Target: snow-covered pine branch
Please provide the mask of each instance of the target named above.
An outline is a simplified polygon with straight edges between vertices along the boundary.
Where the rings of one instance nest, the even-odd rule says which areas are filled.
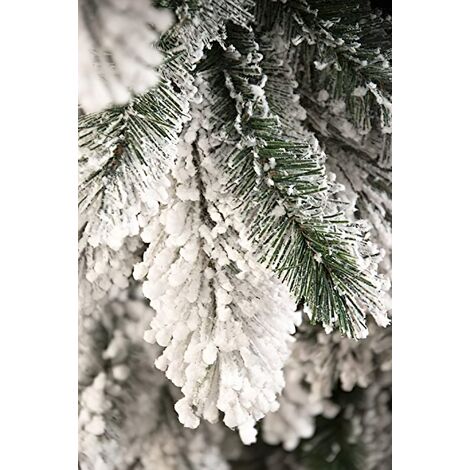
[[[135,277],[145,279],[143,291],[157,313],[145,338],[164,347],[163,354],[156,360],[156,366],[165,371],[168,378],[183,390],[184,398],[175,405],[181,422],[189,427],[198,427],[201,417],[212,423],[218,420],[219,410],[224,413],[224,423],[231,428],[237,428],[244,443],[253,443],[256,433],[254,426],[255,422],[277,407],[277,397],[284,385],[282,370],[299,316],[286,288],[255,261],[250,244],[231,215],[231,207],[226,203],[221,184],[222,178],[211,155],[210,136],[204,128],[204,120],[197,110],[193,110],[193,122],[183,135],[184,142],[179,145],[179,157],[172,175],[173,182],[170,202],[142,233],[143,240],[149,244],[142,263],[135,267]]]
[[[281,2],[270,0],[260,0],[257,4],[256,16],[258,29],[272,30],[277,27],[281,29],[286,40],[295,52],[295,57],[292,61],[298,74],[302,98],[321,107],[329,111],[323,114],[322,126],[327,126],[330,120],[343,121],[343,126],[349,133],[360,138],[375,128],[389,134],[391,127],[391,19],[383,16],[372,10],[368,1],[360,0],[353,2],[345,0],[316,0],[312,2],[305,0],[288,0]]]
[[[253,19],[247,9],[253,7],[250,0],[228,3],[224,0],[207,0],[195,10],[184,4],[178,8],[179,22],[160,40],[159,47],[165,54],[166,61],[158,68],[162,78],[159,84],[147,93],[131,100],[126,106],[113,108],[102,112],[83,116],[79,120],[79,211],[82,234],[94,247],[104,243],[118,250],[126,237],[136,235],[139,230],[139,215],[150,216],[158,211],[158,206],[166,197],[166,176],[175,158],[175,145],[184,123],[190,119],[188,113],[190,102],[197,98],[191,71],[202,56],[204,48],[225,35],[225,25],[227,21],[244,24]]]
[[[325,174],[325,157],[316,139],[300,141],[291,138],[292,128],[284,134],[279,117],[272,112],[264,88],[271,78],[263,72],[263,54],[253,32],[236,26],[229,28],[224,49],[213,47],[206,61],[199,68],[201,74],[209,81],[213,129],[220,136],[221,144],[217,150],[219,164],[230,176],[229,187],[238,203],[237,211],[246,225],[263,262],[274,270],[289,287],[298,301],[305,301],[313,310],[313,321],[321,322],[327,327],[337,327],[347,336],[359,338],[368,334],[365,319],[366,313],[372,313],[382,325],[387,323],[385,309],[380,302],[383,280],[377,275],[373,247],[368,243],[363,225],[346,220],[335,202],[335,187]],[[285,114],[302,115],[297,103],[285,101]],[[286,89],[282,89],[282,96],[292,96]]]

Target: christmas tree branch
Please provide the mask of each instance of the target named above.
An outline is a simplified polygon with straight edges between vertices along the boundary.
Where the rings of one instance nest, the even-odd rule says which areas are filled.
[[[217,58],[208,58],[208,65],[200,70],[205,76],[214,74],[210,79],[215,88],[223,83],[218,74],[224,74],[226,89],[218,92],[212,87],[210,94],[215,97],[215,107],[222,103],[229,106],[229,100],[222,101],[220,93],[228,92],[237,111],[235,122],[226,125],[226,133],[238,144],[231,152],[223,145],[219,154],[228,156],[225,161],[230,175],[228,189],[234,192],[245,222],[250,228],[250,235],[258,249],[262,261],[273,268],[282,280],[287,283],[298,300],[304,300],[312,310],[312,320],[328,326],[337,326],[348,336],[359,337],[366,331],[365,316],[368,309],[380,309],[379,295],[380,283],[368,269],[364,258],[366,243],[358,226],[347,221],[332,203],[331,185],[326,178],[322,151],[306,142],[296,142],[285,138],[280,125],[280,119],[270,111],[263,89],[267,79],[262,70],[262,57],[253,32],[234,27],[229,29],[226,52],[212,50]],[[229,134],[230,130],[235,130],[239,135]],[[226,116],[234,113],[224,110]],[[223,113],[217,108],[215,114]]]

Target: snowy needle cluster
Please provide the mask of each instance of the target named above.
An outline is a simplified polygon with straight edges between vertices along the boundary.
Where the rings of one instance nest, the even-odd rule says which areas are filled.
[[[390,328],[383,329],[390,323],[391,215],[391,19],[372,9],[367,1],[307,0],[79,0],[79,108],[79,297],[80,301],[79,418],[80,465],[82,470],[249,469],[390,469]]]

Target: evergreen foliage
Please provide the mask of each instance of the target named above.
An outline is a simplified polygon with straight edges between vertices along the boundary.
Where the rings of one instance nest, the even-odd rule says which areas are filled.
[[[197,469],[269,467],[343,470],[388,468],[389,411],[385,403],[389,392],[389,331],[377,328],[389,325],[389,287],[391,240],[391,20],[362,0],[141,0],[133,6],[114,0],[80,0],[82,38],[90,50],[83,55],[87,73],[94,62],[98,75],[85,83],[101,87],[98,94],[80,94],[79,141],[80,399],[80,444],[82,469]],[[138,53],[123,53],[145,40],[159,56],[147,62]],[[382,431],[385,437],[376,451],[368,438],[357,437],[357,428]],[[254,463],[242,464],[245,444],[255,443]],[[132,10],[135,14],[126,37],[124,17]],[[119,74],[133,60],[136,76]],[[135,437],[136,415],[146,428]],[[181,427],[167,408],[174,403]],[[373,410],[359,400],[355,396],[368,397]],[[165,375],[148,366],[156,355],[155,364]],[[238,430],[242,442],[227,429]],[[115,66],[103,66],[107,57]],[[143,336],[152,346],[139,343]],[[152,425],[152,414],[160,416]],[[225,447],[233,445],[233,456]]]
[[[293,139],[290,124],[283,126],[280,117],[271,111],[264,87],[271,79],[263,70],[263,57],[269,57],[268,45],[264,51],[253,30],[244,22],[255,21],[246,11],[228,4],[214,2],[209,15],[209,3],[204,3],[201,11],[191,4],[179,7],[182,20],[160,43],[169,56],[162,69],[162,83],[154,90],[134,100],[126,107],[83,117],[80,126],[83,169],[80,190],[84,231],[94,245],[104,242],[118,249],[124,237],[138,234],[138,215],[153,210],[166,198],[164,178],[175,155],[175,144],[184,122],[188,120],[188,102],[197,98],[193,77],[205,77],[211,84],[211,123],[220,122],[222,127],[212,124],[211,130],[226,140],[221,146],[220,162],[229,178],[227,188],[237,198],[251,237],[259,248],[260,260],[274,269],[290,288],[297,300],[306,302],[312,311],[312,320],[330,327],[337,325],[343,333],[353,337],[361,337],[366,333],[365,313],[372,310],[379,317],[383,308],[380,303],[381,280],[374,273],[374,248],[368,245],[362,225],[347,219],[335,203],[333,186],[326,177],[325,156],[313,135],[307,140]],[[261,34],[283,27],[281,34],[269,37],[273,42],[290,41],[296,44],[315,42],[315,47],[300,47],[296,54],[318,53],[320,39],[326,44],[323,48],[338,63],[345,56],[363,70],[364,55],[353,55],[358,37],[351,32],[359,28],[346,25],[339,28],[348,46],[331,47],[330,23],[338,20],[331,8],[313,10],[307,3],[297,2],[293,13],[290,3],[271,9],[259,2],[257,6],[258,17],[267,12],[256,24]],[[320,84],[330,90],[341,85],[341,96],[347,95],[350,109],[353,102],[365,109],[365,97],[352,97],[353,89],[345,89],[343,73],[327,74],[331,84],[327,85],[320,78]],[[199,57],[195,73],[189,73],[197,60],[196,55],[206,48],[211,45],[206,58]],[[354,8],[350,21],[365,13]],[[366,67],[368,80],[378,66]],[[272,85],[270,101],[277,104]],[[365,114],[370,117],[376,112],[366,108]],[[303,110],[298,105],[295,116],[301,115]],[[316,20],[322,11],[326,19]],[[310,31],[310,40],[306,38],[305,31]],[[302,74],[309,74],[304,65]],[[290,97],[297,97],[291,88]],[[386,106],[379,112],[385,115]]]

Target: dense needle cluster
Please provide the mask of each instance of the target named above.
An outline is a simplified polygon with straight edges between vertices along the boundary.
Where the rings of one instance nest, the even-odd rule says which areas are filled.
[[[229,469],[259,455],[272,468],[326,468],[329,461],[339,468],[384,469],[389,468],[390,334],[389,287],[391,248],[391,90],[390,19],[371,9],[367,1],[289,0],[172,0],[158,1],[80,0],[81,73],[84,78],[78,101],[84,113],[79,120],[80,463],[83,469]],[[374,433],[383,433],[374,446]],[[262,447],[261,440],[275,447]]]

